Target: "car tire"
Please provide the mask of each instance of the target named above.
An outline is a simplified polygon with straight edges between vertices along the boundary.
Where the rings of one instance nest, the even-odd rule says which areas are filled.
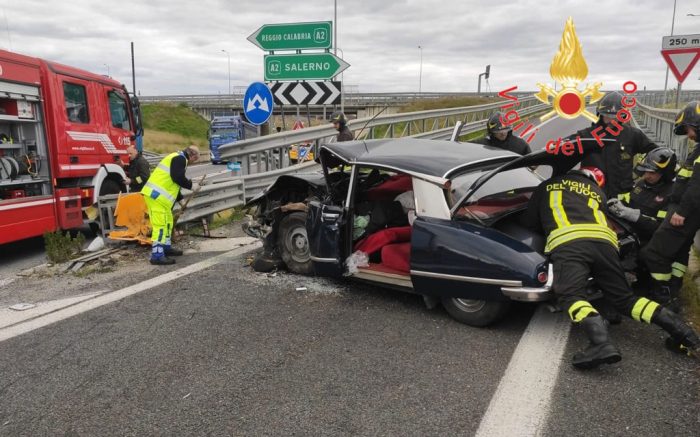
[[[282,259],[290,272],[308,275],[313,274],[313,265],[310,257],[309,242],[305,224],[306,222],[306,212],[294,212],[284,217],[280,222],[278,229],[278,249]]]
[[[451,297],[453,298],[443,298],[442,303],[447,312],[455,319],[462,323],[472,326],[481,327],[487,326],[494,323],[502,318],[506,313],[510,303],[509,301],[497,301],[477,300]]]

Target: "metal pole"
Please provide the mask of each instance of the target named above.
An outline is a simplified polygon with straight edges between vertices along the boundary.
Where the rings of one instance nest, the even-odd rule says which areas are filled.
[[[340,95],[340,111],[344,113],[344,72],[341,72],[341,85],[340,90],[341,94]],[[336,51],[340,50],[342,58],[344,58],[344,51],[340,48],[336,47]],[[325,117],[324,115],[324,119],[325,121]],[[324,110],[325,112],[325,107]]]
[[[230,63],[230,53],[226,50],[222,49],[221,51],[227,54],[228,62],[228,94],[230,95],[232,94],[231,85]]]
[[[664,100],[663,104],[666,104],[667,88],[668,84],[669,68],[667,64],[666,72],[664,90]],[[676,1],[678,0],[674,0],[673,16],[672,20],[671,37],[674,33],[675,16],[676,12]]]
[[[679,108],[679,103],[681,87],[681,82],[678,82],[678,84],[676,94],[675,104],[675,108]]]
[[[419,45],[418,47],[420,51],[420,58],[419,77],[419,88],[418,93],[421,94],[422,90],[422,71],[423,55],[422,57],[423,50],[422,46]]]
[[[334,0],[334,11],[333,30],[334,34],[333,39],[334,53],[337,57],[337,28],[338,30],[337,21],[337,0]]]
[[[135,77],[135,71],[134,50],[134,44],[135,43],[131,42],[131,54],[132,74],[132,91],[134,95],[135,96],[136,96]]]

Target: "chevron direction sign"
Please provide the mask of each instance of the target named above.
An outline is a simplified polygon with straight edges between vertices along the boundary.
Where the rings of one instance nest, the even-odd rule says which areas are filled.
[[[330,53],[306,53],[302,54],[265,55],[264,60],[264,77],[266,81],[284,81],[307,80],[325,80],[330,79],[349,67],[348,63]]]
[[[335,105],[340,104],[341,90],[341,82],[331,81],[325,82],[278,82],[269,84],[270,89],[274,97],[274,103],[277,105]]]

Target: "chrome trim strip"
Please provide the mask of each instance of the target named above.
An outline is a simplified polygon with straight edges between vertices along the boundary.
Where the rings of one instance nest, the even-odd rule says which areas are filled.
[[[310,259],[315,262],[328,263],[335,263],[337,264],[339,262],[338,259],[334,258],[322,258],[318,257],[310,256]]]
[[[502,287],[501,290],[504,295],[516,301],[533,302],[537,302],[549,300],[553,297],[553,293],[549,288],[543,287],[538,288],[520,287]]]
[[[546,284],[541,287],[502,287],[502,291],[504,295],[518,301],[533,302],[545,301],[551,299],[553,296],[552,288],[553,280],[553,267],[552,263],[549,263],[548,268],[548,278]]]
[[[411,275],[422,276],[431,278],[453,280],[462,282],[475,283],[494,285],[499,285],[509,287],[522,287],[522,281],[497,279],[483,278],[455,275],[422,271],[414,270],[410,270]]]

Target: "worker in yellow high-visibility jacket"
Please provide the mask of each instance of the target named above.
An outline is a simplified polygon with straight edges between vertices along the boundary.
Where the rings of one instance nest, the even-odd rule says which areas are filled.
[[[151,174],[141,192],[144,196],[152,227],[152,250],[150,263],[156,265],[165,265],[174,264],[175,260],[168,256],[181,256],[183,252],[171,246],[171,237],[173,225],[173,217],[172,210],[174,203],[182,198],[180,191],[181,188],[196,190],[198,186],[185,176],[186,166],[199,160],[199,150],[193,144],[182,151],[169,154],[159,163]]]

